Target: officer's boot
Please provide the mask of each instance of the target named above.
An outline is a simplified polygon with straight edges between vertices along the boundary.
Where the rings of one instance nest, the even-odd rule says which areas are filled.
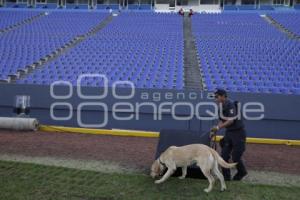
[[[237,174],[233,177],[233,180],[239,181],[241,180],[248,174],[246,169],[242,160],[240,159],[238,162],[237,167],[236,165],[237,170]]]

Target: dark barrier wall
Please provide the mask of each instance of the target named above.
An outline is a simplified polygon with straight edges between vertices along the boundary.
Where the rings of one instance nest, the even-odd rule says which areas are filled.
[[[133,96],[128,99],[115,99],[112,88],[108,88],[106,97],[99,99],[95,98],[89,99],[84,99],[79,97],[76,87],[72,87],[73,93],[66,97],[70,92],[70,88],[66,86],[58,86],[54,87],[53,92],[59,98],[52,98],[49,86],[6,84],[0,84],[0,116],[14,116],[13,111],[16,95],[29,95],[31,98],[30,116],[38,119],[43,124],[79,127],[78,122],[82,122],[85,127],[90,127],[91,123],[99,126],[93,128],[146,130],[159,131],[162,129],[176,129],[197,131],[201,133],[207,132],[212,125],[216,124],[217,120],[203,120],[203,117],[209,117],[207,110],[214,111],[214,107],[210,105],[204,106],[205,102],[214,103],[210,93],[195,91],[155,90],[136,89]],[[264,106],[264,116],[262,120],[256,121],[249,120],[245,121],[246,126],[249,137],[288,139],[300,139],[300,96],[288,95],[254,94],[235,93],[229,94],[231,99],[238,100],[244,105],[250,102],[261,102]],[[89,88],[81,88],[83,95],[100,95],[106,90],[102,88]],[[118,96],[127,97],[131,94],[132,89],[118,88],[114,90]],[[162,111],[161,120],[156,119],[158,110]],[[182,117],[186,117],[186,120],[176,120],[173,116]],[[115,117],[127,117],[131,120],[119,120]],[[61,119],[53,120],[50,109],[55,117]],[[171,114],[169,109],[174,108],[174,115]],[[257,116],[262,114],[260,112],[250,116]],[[127,104],[122,106],[117,105],[122,102]],[[114,106],[119,110],[112,112]],[[256,106],[251,106],[247,108],[259,108]],[[192,113],[191,109],[198,110]],[[61,98],[62,94],[67,98]]]

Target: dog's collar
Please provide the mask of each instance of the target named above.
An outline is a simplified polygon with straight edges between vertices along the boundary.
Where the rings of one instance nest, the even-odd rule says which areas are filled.
[[[166,166],[166,164],[161,161],[159,156],[158,160],[161,165]]]

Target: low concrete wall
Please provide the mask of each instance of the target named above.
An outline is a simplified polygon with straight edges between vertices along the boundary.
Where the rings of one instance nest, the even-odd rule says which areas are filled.
[[[140,130],[159,131],[162,129],[178,129],[198,131],[200,133],[208,131],[211,126],[217,122],[217,120],[199,120],[199,117],[209,117],[205,109],[212,110],[212,106],[200,106],[197,112],[191,114],[191,108],[187,105],[191,105],[195,110],[200,102],[213,102],[213,100],[207,92],[202,93],[198,91],[153,90],[151,89],[136,89],[133,97],[129,99],[116,99],[111,88],[108,89],[106,97],[102,99],[84,99],[79,97],[76,87],[72,87],[73,93],[69,98],[61,99],[52,98],[49,86],[6,84],[0,84],[0,116],[13,116],[13,110],[16,95],[29,95],[31,98],[31,102],[30,116],[39,119],[41,124],[68,126],[79,127],[78,122],[82,122],[87,128],[92,124],[98,124],[97,128],[116,129],[127,129]],[[229,94],[231,99],[238,100],[244,105],[248,102],[259,102],[263,104],[265,109],[263,119],[258,121],[245,121],[247,132],[249,137],[282,139],[300,139],[300,96],[288,95],[254,94],[233,93]],[[173,105],[176,117],[185,117],[190,119],[182,120],[176,120],[169,111],[163,111],[162,120],[153,119],[158,116],[153,107],[165,109],[170,109]],[[100,94],[105,90],[102,88],[92,88],[91,87],[81,89],[84,94]],[[65,95],[69,93],[69,88],[64,86],[54,87],[54,93],[57,95]],[[128,96],[132,91],[128,89],[122,88],[115,90],[119,96]],[[122,107],[125,111],[116,105],[123,102],[133,105],[131,110],[129,106]],[[52,106],[52,114],[56,117],[70,117],[65,120],[54,120],[50,111]],[[133,119],[120,121],[115,117],[132,117]],[[117,106],[119,110],[113,113],[113,108]],[[81,108],[81,113],[77,111]],[[138,113],[134,112],[138,109]]]

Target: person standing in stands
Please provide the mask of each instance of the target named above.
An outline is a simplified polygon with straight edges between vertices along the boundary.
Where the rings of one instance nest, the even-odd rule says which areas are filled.
[[[182,7],[178,12],[179,15],[184,16],[184,11]]]
[[[238,181],[243,179],[247,175],[247,171],[244,164],[242,160],[242,156],[246,148],[246,133],[243,122],[241,118],[238,114],[239,111],[237,107],[237,103],[232,101],[227,98],[227,92],[222,89],[218,89],[215,93],[215,99],[219,106],[219,123],[211,129],[211,133],[215,134],[218,130],[226,128],[225,135],[221,141],[220,140],[220,145],[222,149],[221,154],[222,158],[227,162],[228,162],[231,156],[233,162],[237,163],[237,173],[232,179]],[[231,173],[229,169],[222,168],[224,179],[228,181],[231,180]]]
[[[189,17],[191,17],[194,13],[192,9],[190,9],[189,12]]]

